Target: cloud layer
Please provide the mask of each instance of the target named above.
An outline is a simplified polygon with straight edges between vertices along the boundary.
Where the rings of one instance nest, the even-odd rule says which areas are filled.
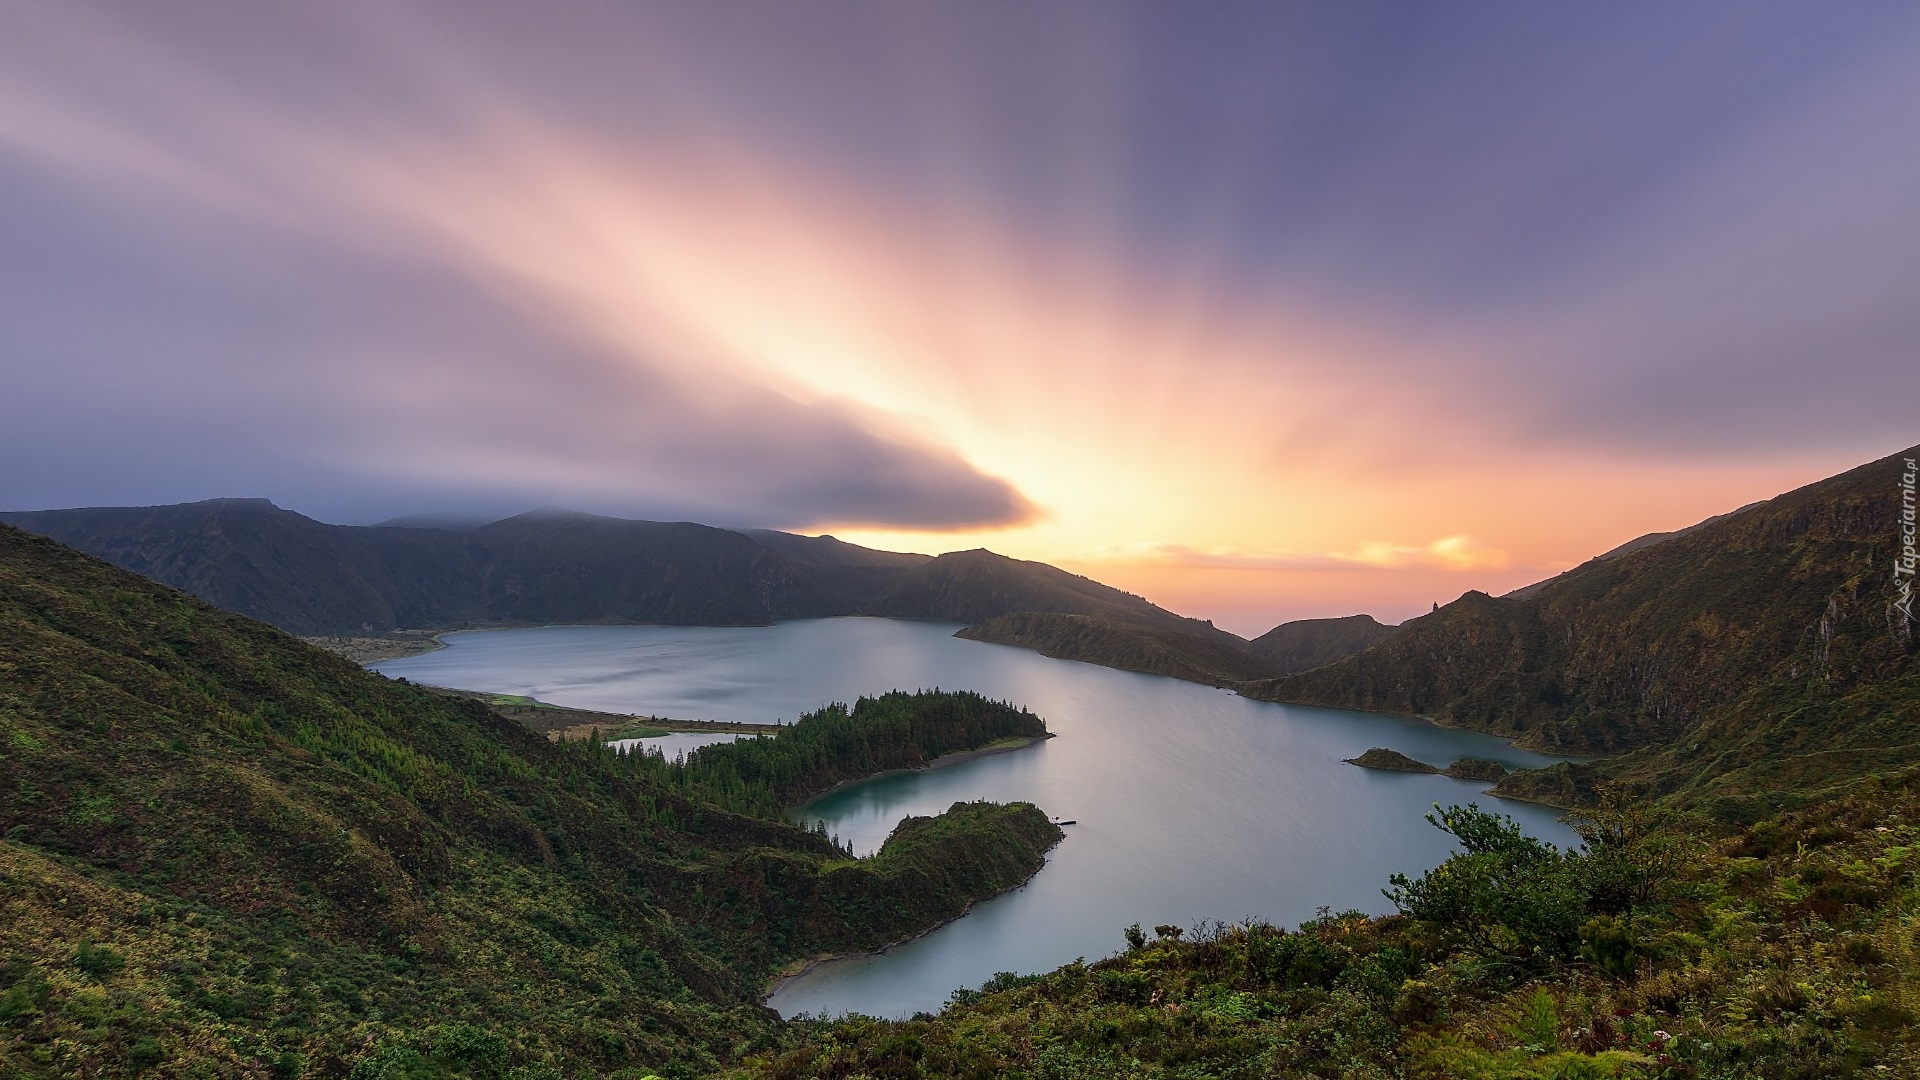
[[[0,123],[11,257],[1,266],[8,380],[24,407],[6,428],[7,456],[30,467],[8,476],[7,505],[155,501],[252,490],[350,520],[421,509],[500,511],[551,502],[625,514],[792,526],[824,522],[936,530],[1019,525],[1038,512],[1014,487],[861,402],[749,378],[670,332],[648,333],[644,283],[613,278],[636,268],[591,248],[631,222],[569,219],[577,193],[541,189],[513,155],[541,147],[503,144],[497,115],[487,137],[459,145],[385,129],[389,101],[336,104],[303,130],[287,114],[306,87],[298,78],[254,95],[225,52],[162,48],[134,28],[46,10],[19,40]],[[627,236],[633,254],[645,253],[647,237]]]

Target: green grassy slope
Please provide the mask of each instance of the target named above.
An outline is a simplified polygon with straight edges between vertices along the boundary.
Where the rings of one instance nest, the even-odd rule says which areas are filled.
[[[1642,793],[1731,822],[1750,823],[1810,801],[1851,791],[1865,778],[1894,774],[1920,763],[1920,675],[1908,674],[1834,694],[1797,682],[1764,684],[1712,711],[1674,742],[1579,766],[1517,773],[1494,788],[1496,794],[1530,797],[1560,806],[1588,800],[1597,784],[1626,783]]]
[[[773,1031],[753,999],[767,976],[792,958],[878,946],[919,931],[1032,874],[1059,833],[1031,806],[973,806],[907,829],[872,860],[851,861],[824,839],[781,822],[727,811],[660,782],[648,766],[583,743],[552,745],[470,701],[448,699],[379,677],[274,630],[9,527],[0,527],[0,1041],[0,1074],[339,1075],[370,1054],[438,1061],[457,1075],[644,1069],[691,1076]]]

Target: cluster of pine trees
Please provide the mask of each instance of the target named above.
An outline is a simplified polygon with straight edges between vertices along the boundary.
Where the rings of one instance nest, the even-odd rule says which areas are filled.
[[[970,692],[925,690],[916,692],[893,691],[880,696],[859,698],[851,709],[839,702],[808,714],[776,734],[706,747],[682,759],[667,761],[658,755],[632,754],[624,756],[630,770],[649,775],[662,787],[676,788],[689,797],[745,814],[782,819],[789,807],[840,784],[890,770],[922,768],[943,755],[982,748],[1004,740],[1031,740],[1049,737],[1043,720],[1029,711]]]

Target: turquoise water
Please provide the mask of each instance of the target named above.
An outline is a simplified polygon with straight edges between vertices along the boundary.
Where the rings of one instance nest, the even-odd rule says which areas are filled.
[[[564,706],[686,719],[786,722],[822,704],[895,689],[967,688],[1038,712],[1059,737],[1033,747],[924,773],[885,777],[838,791],[800,810],[864,853],[874,850],[903,816],[938,813],[960,799],[1027,800],[1072,824],[1040,873],[1023,888],[982,903],[957,922],[880,954],[825,963],[782,985],[768,1003],[785,1015],[854,1012],[896,1017],[938,1008],[956,987],[977,986],[997,971],[1036,972],[1117,952],[1125,925],[1263,919],[1288,926],[1313,917],[1319,906],[1383,913],[1392,909],[1381,893],[1390,872],[1422,872],[1447,856],[1450,839],[1422,820],[1432,804],[1477,801],[1514,816],[1533,834],[1569,846],[1575,838],[1549,809],[1486,799],[1481,782],[1364,770],[1342,763],[1371,746],[1386,746],[1440,766],[1469,755],[1526,767],[1551,761],[1485,735],[1441,729],[1410,718],[1259,703],[1209,687],[1042,657],[1030,651],[956,639],[953,625],[852,618],[804,621],[759,628],[565,627],[454,634],[444,650],[375,664],[379,671],[425,683],[529,696]]]

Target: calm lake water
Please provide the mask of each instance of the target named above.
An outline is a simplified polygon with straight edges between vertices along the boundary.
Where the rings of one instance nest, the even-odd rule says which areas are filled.
[[[635,750],[658,754],[669,761],[681,759],[687,754],[704,746],[734,741],[742,736],[733,734],[669,733],[648,738],[612,740],[607,744],[626,753]]]
[[[1467,755],[1528,767],[1552,761],[1488,736],[1440,729],[1414,719],[1255,702],[1206,686],[1045,658],[1031,651],[952,638],[955,625],[846,617],[757,628],[565,627],[453,634],[440,651],[375,664],[376,670],[424,683],[519,695],[573,707],[687,719],[786,722],[823,704],[896,689],[966,689],[1013,702],[1040,714],[1059,737],[1028,749],[922,773],[885,777],[838,791],[798,811],[804,821],[821,820],[859,853],[870,853],[907,814],[937,814],[959,799],[1030,800],[1055,817],[1075,820],[1041,872],[1023,888],[982,903],[952,924],[881,954],[824,963],[782,986],[768,1003],[784,1015],[859,1012],[896,1018],[940,1007],[954,988],[977,986],[998,971],[1035,972],[1120,951],[1125,925],[1261,919],[1288,926],[1313,917],[1320,906],[1385,914],[1392,906],[1380,893],[1392,872],[1421,872],[1447,857],[1450,839],[1422,820],[1431,805],[1479,801],[1515,818],[1532,834],[1570,847],[1577,841],[1551,810],[1481,797],[1484,783],[1365,770],[1342,763],[1372,746],[1386,746],[1440,766]]]

